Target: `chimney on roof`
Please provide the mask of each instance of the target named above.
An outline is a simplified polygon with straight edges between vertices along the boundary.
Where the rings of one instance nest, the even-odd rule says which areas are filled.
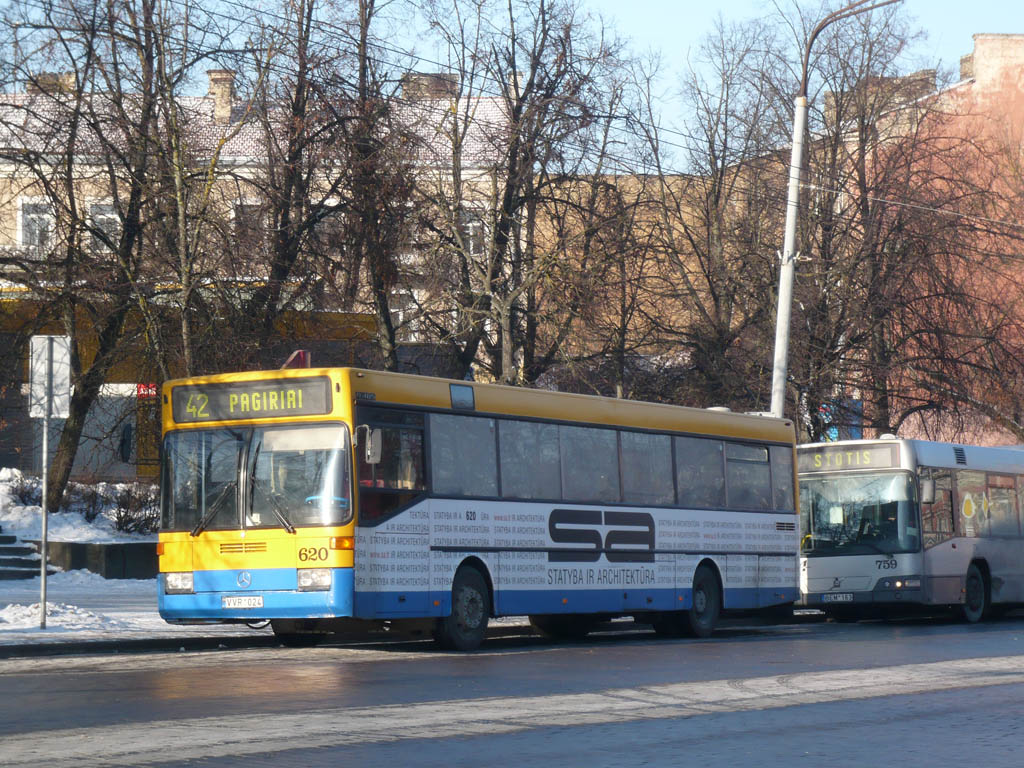
[[[32,94],[48,94],[71,93],[75,90],[75,77],[73,72],[41,72],[26,83],[26,92]]]
[[[231,111],[234,100],[234,84],[235,72],[231,70],[210,70],[207,72],[209,81],[208,96],[212,98],[214,103],[214,122],[221,125],[230,123]]]
[[[960,58],[960,81],[971,79],[974,77],[974,58],[973,54],[967,54]]]
[[[458,88],[458,75],[454,73],[430,73],[408,72],[402,76],[401,81],[402,97],[409,100],[434,100],[455,98]]]
[[[906,101],[912,101],[932,93],[936,90],[936,69],[924,69],[899,79],[906,88],[903,95]]]

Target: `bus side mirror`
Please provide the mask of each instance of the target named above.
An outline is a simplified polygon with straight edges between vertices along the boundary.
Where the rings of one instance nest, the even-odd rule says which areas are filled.
[[[921,503],[929,506],[935,502],[935,482],[933,478],[922,478],[920,481]]]
[[[382,451],[382,433],[380,428],[373,429],[368,425],[360,425],[356,428],[353,440],[354,445],[358,447],[360,438],[360,433],[365,430],[365,438],[363,442],[364,454],[364,463],[371,465],[380,464]]]

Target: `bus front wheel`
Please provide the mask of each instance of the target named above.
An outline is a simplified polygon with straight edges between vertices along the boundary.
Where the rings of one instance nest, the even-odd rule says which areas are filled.
[[[971,563],[968,569],[965,581],[965,601],[961,608],[962,617],[969,623],[976,623],[985,618],[989,611],[989,602],[987,585],[982,571],[975,563]]]
[[[438,620],[435,632],[435,638],[442,647],[450,650],[469,651],[477,649],[485,638],[488,623],[490,599],[486,582],[478,570],[472,567],[463,567],[457,571],[452,587],[452,605],[450,615]]]

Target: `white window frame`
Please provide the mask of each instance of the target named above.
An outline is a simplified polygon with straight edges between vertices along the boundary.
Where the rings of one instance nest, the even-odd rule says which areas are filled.
[[[41,257],[43,248],[51,247],[56,230],[56,214],[52,202],[46,196],[24,196],[19,198],[18,203],[17,228],[17,242],[20,247],[33,250]],[[25,225],[26,209],[30,206],[45,206],[50,214],[35,213],[31,214],[33,217],[48,218],[49,222],[48,234],[50,242],[47,246],[41,247],[36,243],[30,243],[26,242],[28,228]]]
[[[102,228],[99,222],[104,219],[109,219],[114,222],[116,230],[112,239],[115,243],[119,237],[122,223],[118,215],[112,198],[98,198],[88,201],[89,210],[88,219],[90,228]],[[90,231],[90,240],[91,250],[95,253],[104,252],[113,254],[113,250],[109,248]],[[111,209],[97,216],[96,209],[101,206]]]

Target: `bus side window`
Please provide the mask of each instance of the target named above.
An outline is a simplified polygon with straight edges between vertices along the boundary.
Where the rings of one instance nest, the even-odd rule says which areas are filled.
[[[949,540],[954,536],[954,515],[953,494],[951,486],[951,478],[948,472],[942,472],[931,475],[934,483],[934,503],[921,505],[922,529],[924,544],[926,549]]]
[[[365,455],[361,453],[359,457],[359,485],[365,487],[408,490],[423,490],[425,486],[423,430],[384,426],[380,429],[381,439],[381,454],[379,463],[371,464],[366,462]]]
[[[423,414],[388,409],[368,410],[356,416],[358,421],[369,424],[373,432],[379,429],[381,449],[379,463],[368,463],[365,450],[357,451],[359,499],[358,504],[358,524],[366,526],[376,525],[391,517],[417,498],[426,488]]]
[[[986,473],[975,470],[960,470],[955,473],[956,489],[956,506],[953,517],[958,521],[957,526],[959,535],[970,538],[988,536],[989,526],[986,490]]]

